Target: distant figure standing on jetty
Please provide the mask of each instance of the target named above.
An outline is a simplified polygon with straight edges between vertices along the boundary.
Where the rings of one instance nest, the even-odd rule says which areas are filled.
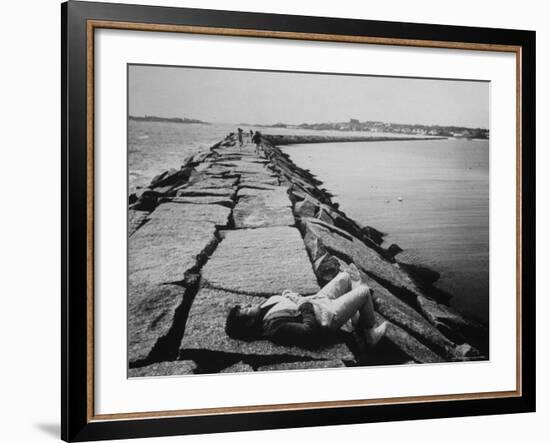
[[[288,290],[279,295],[273,296],[258,306],[236,306],[231,309],[226,320],[226,332],[229,337],[248,341],[266,339],[278,344],[293,346],[316,347],[327,338],[341,329],[347,332],[355,332],[361,348],[375,346],[386,333],[387,321],[376,327],[371,290],[366,283],[361,282],[359,273],[351,269],[340,273],[315,295],[305,297]]]
[[[261,140],[261,133],[258,131],[257,130],[252,138],[252,141],[255,145],[255,150],[256,154],[259,154],[260,150]]]
[[[252,142],[253,135],[254,133],[252,129],[249,131],[250,138]]]
[[[238,137],[239,147],[242,147],[243,145],[243,130],[240,128],[238,128]]]

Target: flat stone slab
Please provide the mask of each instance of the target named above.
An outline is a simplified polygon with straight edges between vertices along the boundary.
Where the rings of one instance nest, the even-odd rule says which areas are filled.
[[[264,174],[262,173],[273,175],[272,171],[267,168],[264,163],[260,163],[253,161],[239,160],[235,160],[230,162],[234,165],[231,169],[235,172],[240,173],[257,173]]]
[[[177,190],[184,189],[188,190],[202,188],[218,188],[229,189],[236,185],[239,177],[223,178],[214,178],[204,174],[200,177],[198,177],[196,181],[187,185],[177,188]],[[228,171],[228,168],[220,168],[224,171]]]
[[[315,294],[319,289],[315,276],[302,239],[298,230],[292,227],[271,227],[269,228],[246,229],[226,231],[222,240],[202,270],[203,279],[212,287],[245,294],[254,295],[269,296],[282,293],[285,289],[290,289],[303,295]]]
[[[197,366],[195,362],[191,360],[182,360],[180,361],[174,361],[157,363],[143,367],[135,368],[131,368],[128,373],[128,378],[141,377],[185,375],[193,374]]]
[[[285,188],[276,188],[272,190],[260,191],[247,188],[240,188],[237,194],[239,200],[233,211],[233,217],[236,228],[254,228],[270,226],[290,226],[295,224],[295,220],[290,205],[291,204],[287,194]]]
[[[181,344],[180,351],[199,350],[204,350],[257,357],[266,356],[292,356],[328,360],[353,360],[353,355],[345,344],[341,343],[323,345],[316,349],[309,349],[293,346],[285,346],[277,345],[267,340],[246,341],[233,339],[227,336],[225,329],[225,324],[228,312],[234,306],[240,304],[260,304],[266,299],[207,288],[202,288],[194,299],[188,318],[184,335]]]
[[[277,371],[313,369],[322,369],[339,368],[346,367],[344,363],[340,360],[315,360],[313,361],[307,361],[287,362],[268,365],[258,367],[257,371]]]
[[[150,220],[132,236],[129,242],[128,266],[129,278],[129,297],[131,298],[135,287],[144,284],[160,284],[181,281],[187,271],[196,265],[198,256],[212,244],[216,241],[215,233],[217,225],[225,226],[231,209],[218,205],[188,205],[176,203],[163,203],[149,215]]]
[[[220,206],[206,204],[204,205],[182,205],[175,203],[163,203],[157,207],[157,209],[149,215],[151,222],[159,220],[167,224],[172,223],[176,225],[181,219],[181,222],[195,222],[202,223],[209,222],[221,226],[226,226],[230,212],[230,209]]]
[[[267,185],[274,186],[279,186],[279,180],[276,176],[272,176],[264,173],[261,174],[242,174],[240,179],[239,186],[263,186]]]
[[[131,298],[135,287],[145,284],[161,284],[175,282],[183,280],[185,272],[194,267],[200,254],[217,241],[215,236],[216,228],[214,223],[206,221],[202,223],[181,219],[176,219],[171,223],[162,222],[158,220],[152,220],[148,222],[132,236],[129,242],[128,267],[129,279],[129,297]],[[183,207],[193,207],[198,205],[173,204]]]
[[[247,189],[251,191],[249,192],[253,192],[265,190],[274,190],[278,188],[280,188],[287,189],[283,187],[278,185],[273,184],[269,184],[257,182],[244,182],[240,184],[239,185],[239,189]]]
[[[223,206],[230,207],[233,205],[233,201],[231,198],[224,196],[184,196],[182,197],[174,197],[169,199],[168,201],[173,203],[194,204],[218,204]]]
[[[181,305],[185,291],[183,286],[144,284],[133,286],[128,301],[128,358],[130,363],[138,362],[147,358],[159,340],[167,335],[172,326],[176,309]]]
[[[130,363],[147,358],[159,339],[165,336],[172,325],[175,311],[182,302],[185,291],[183,287],[172,283],[184,281],[185,273],[195,267],[200,256],[217,243],[216,224],[226,224],[230,209],[217,205],[196,205],[176,203],[163,203],[149,216],[150,220],[144,225],[128,240],[128,350]]]
[[[176,196],[181,197],[221,197],[230,198],[234,195],[236,191],[232,188],[210,188],[194,187],[190,187],[192,188],[181,189],[176,192]]]

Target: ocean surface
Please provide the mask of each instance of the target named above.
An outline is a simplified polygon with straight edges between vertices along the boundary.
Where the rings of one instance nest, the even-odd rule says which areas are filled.
[[[230,132],[235,131],[235,127],[230,125],[183,124],[167,122],[144,122],[130,120],[128,128],[128,177],[129,193],[133,192],[139,187],[146,187],[154,177],[165,170],[173,168],[179,169],[186,157],[201,150],[208,148],[223,138]]]
[[[324,183],[324,187],[334,195],[333,201],[339,203],[341,209],[361,224],[372,226],[388,234],[385,240],[387,244],[397,243],[411,259],[437,270],[442,275],[436,286],[454,295],[450,303],[459,310],[488,324],[489,308],[489,141],[452,139],[448,140],[374,142],[358,142],[294,145],[283,148],[299,166],[309,169]],[[209,147],[236,129],[235,125],[214,124],[210,125],[130,121],[128,130],[129,192],[147,185],[154,176],[167,169],[178,168],[188,155]],[[258,128],[264,133],[341,134],[341,132]]]
[[[449,304],[487,324],[489,316],[489,142],[485,140],[448,139],[424,141],[360,142],[294,145],[283,148],[297,164],[308,169],[322,180],[326,189],[335,195],[334,199],[346,214],[361,224],[372,226],[388,234],[384,241],[388,244],[397,243],[410,258],[439,272],[441,277],[436,286],[454,295]]]

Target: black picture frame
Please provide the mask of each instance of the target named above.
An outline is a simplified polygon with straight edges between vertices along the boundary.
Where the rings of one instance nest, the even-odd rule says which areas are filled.
[[[436,418],[535,412],[535,96],[535,32],[529,31],[420,24],[238,12],[70,1],[61,5],[62,157],[62,245],[62,313],[61,434],[64,441],[82,441],[300,427]],[[521,280],[520,330],[521,368],[520,374],[521,394],[510,397],[436,401],[342,407],[232,413],[109,420],[95,420],[90,412],[90,382],[89,339],[94,327],[89,321],[90,261],[90,239],[89,224],[93,217],[89,204],[90,177],[87,150],[89,144],[88,127],[90,117],[87,60],[88,24],[90,20],[161,25],[174,25],[324,35],[439,42],[445,47],[456,42],[490,45],[508,45],[517,47],[520,55],[521,138],[518,147],[521,182],[517,192],[521,206],[520,258]]]

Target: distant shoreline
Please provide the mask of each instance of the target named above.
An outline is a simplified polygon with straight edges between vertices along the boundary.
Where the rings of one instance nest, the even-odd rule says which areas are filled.
[[[133,116],[129,115],[129,120],[137,121],[158,122],[166,122],[184,124],[199,124],[210,125],[210,123],[199,120],[198,119],[180,118],[179,117],[169,118],[154,116],[145,116],[141,117],[137,116]]]
[[[489,139],[489,130],[482,128],[472,128],[460,126],[452,126],[409,124],[391,123],[387,123],[379,121],[366,121],[362,122],[356,119],[351,119],[347,122],[303,123],[298,125],[282,123],[270,124],[260,124],[250,125],[246,123],[240,123],[241,126],[254,126],[262,128],[271,128],[302,129],[321,131],[326,130],[348,132],[379,132],[404,134],[410,136],[432,136],[448,138],[483,139]]]
[[[415,141],[438,140],[444,140],[448,137],[403,137],[381,136],[347,136],[325,135],[294,135],[264,134],[264,137],[276,146],[295,144],[324,143],[359,142],[373,142],[396,141]]]

